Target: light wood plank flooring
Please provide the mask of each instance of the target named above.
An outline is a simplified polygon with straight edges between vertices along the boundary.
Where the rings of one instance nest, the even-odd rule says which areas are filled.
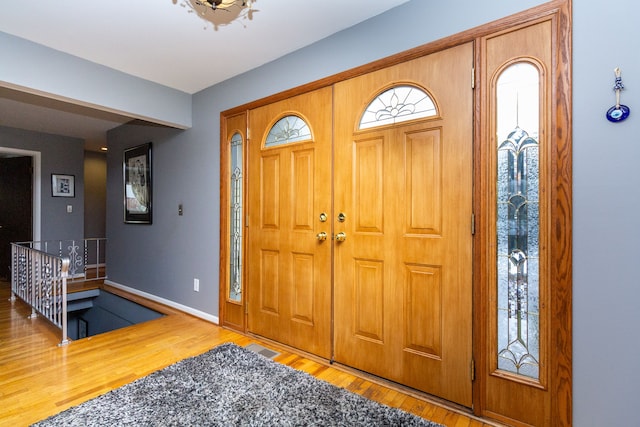
[[[247,337],[172,309],[148,302],[154,308],[167,313],[165,317],[96,336],[72,342],[68,346],[58,347],[61,337],[59,331],[42,318],[28,319],[31,310],[21,301],[9,302],[10,284],[0,281],[0,426],[25,426],[88,400],[183,359],[200,354],[222,343],[233,342],[241,346],[254,342],[279,352],[276,361],[307,372],[319,378],[390,406],[397,407],[447,426],[489,426],[459,411],[447,409],[417,395],[382,385],[377,381],[350,372],[253,337]]]

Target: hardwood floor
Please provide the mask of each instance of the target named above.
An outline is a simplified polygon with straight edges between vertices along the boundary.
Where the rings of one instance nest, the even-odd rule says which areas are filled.
[[[233,342],[241,346],[254,342],[272,349],[280,353],[276,361],[304,371],[326,381],[390,406],[397,407],[447,426],[490,426],[457,410],[448,410],[421,397],[382,385],[369,378],[352,374],[342,369],[252,337],[247,337],[167,307],[151,303],[153,308],[168,314],[162,318],[73,342],[64,347],[57,347],[61,337],[59,331],[42,318],[28,319],[31,310],[21,301],[9,302],[10,288],[8,283],[0,281],[0,426],[25,426],[88,400],[183,359],[200,354],[222,343]]]

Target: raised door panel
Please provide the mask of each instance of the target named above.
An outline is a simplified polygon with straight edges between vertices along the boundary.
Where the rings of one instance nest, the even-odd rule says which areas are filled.
[[[384,138],[371,139],[355,141],[353,145],[354,153],[353,157],[354,177],[354,195],[355,201],[354,205],[355,231],[359,233],[382,233],[384,229],[384,205],[383,178],[385,173],[383,160],[384,144]]]
[[[404,298],[406,323],[404,349],[422,356],[438,359],[442,358],[442,335],[443,331],[442,324],[442,278],[441,269],[437,267],[420,265],[407,265]]]
[[[407,134],[405,138],[405,150],[406,156],[405,163],[407,167],[406,173],[407,205],[406,234],[440,234],[442,227],[442,162],[440,129],[432,129]]]
[[[354,266],[355,274],[354,293],[353,300],[355,305],[354,310],[354,315],[355,335],[362,339],[378,343],[384,343],[384,306],[385,302],[384,285],[384,263],[380,261],[368,260],[354,260]]]
[[[262,229],[279,229],[280,221],[280,154],[276,153],[275,155],[263,156],[261,160],[260,177],[261,193],[260,214]]]

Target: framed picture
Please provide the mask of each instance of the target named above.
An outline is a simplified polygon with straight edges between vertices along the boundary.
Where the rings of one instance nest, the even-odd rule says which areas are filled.
[[[123,171],[124,183],[124,223],[148,224],[152,224],[152,172],[151,143],[147,143],[142,145],[128,149],[124,151]]]
[[[51,174],[52,183],[52,197],[75,197],[75,175]]]

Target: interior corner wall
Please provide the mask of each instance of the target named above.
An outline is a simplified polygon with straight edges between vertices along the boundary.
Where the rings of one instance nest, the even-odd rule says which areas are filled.
[[[210,314],[217,313],[217,267],[216,244],[218,224],[217,191],[215,174],[219,166],[213,158],[217,146],[213,138],[208,135],[208,141],[187,142],[184,135],[190,132],[159,126],[140,124],[126,124],[108,132],[107,177],[107,210],[106,223],[108,243],[107,258],[107,270],[109,281],[127,287]],[[151,142],[152,224],[133,224],[124,222],[124,198],[123,163],[124,150]],[[193,278],[200,278],[200,292],[193,292]],[[178,205],[183,205],[183,215],[178,214]]]
[[[19,149],[33,151],[41,153],[41,240],[80,239],[84,238],[84,188],[83,171],[84,141],[79,139],[35,132],[0,126],[0,147]],[[75,175],[75,197],[71,198],[63,197],[52,197],[51,174],[58,174]],[[67,213],[67,206],[72,206],[72,213]]]
[[[107,181],[106,166],[106,154],[98,152],[85,151],[84,160],[84,182],[85,186],[84,201],[84,238],[101,238],[106,237],[106,185]]]

